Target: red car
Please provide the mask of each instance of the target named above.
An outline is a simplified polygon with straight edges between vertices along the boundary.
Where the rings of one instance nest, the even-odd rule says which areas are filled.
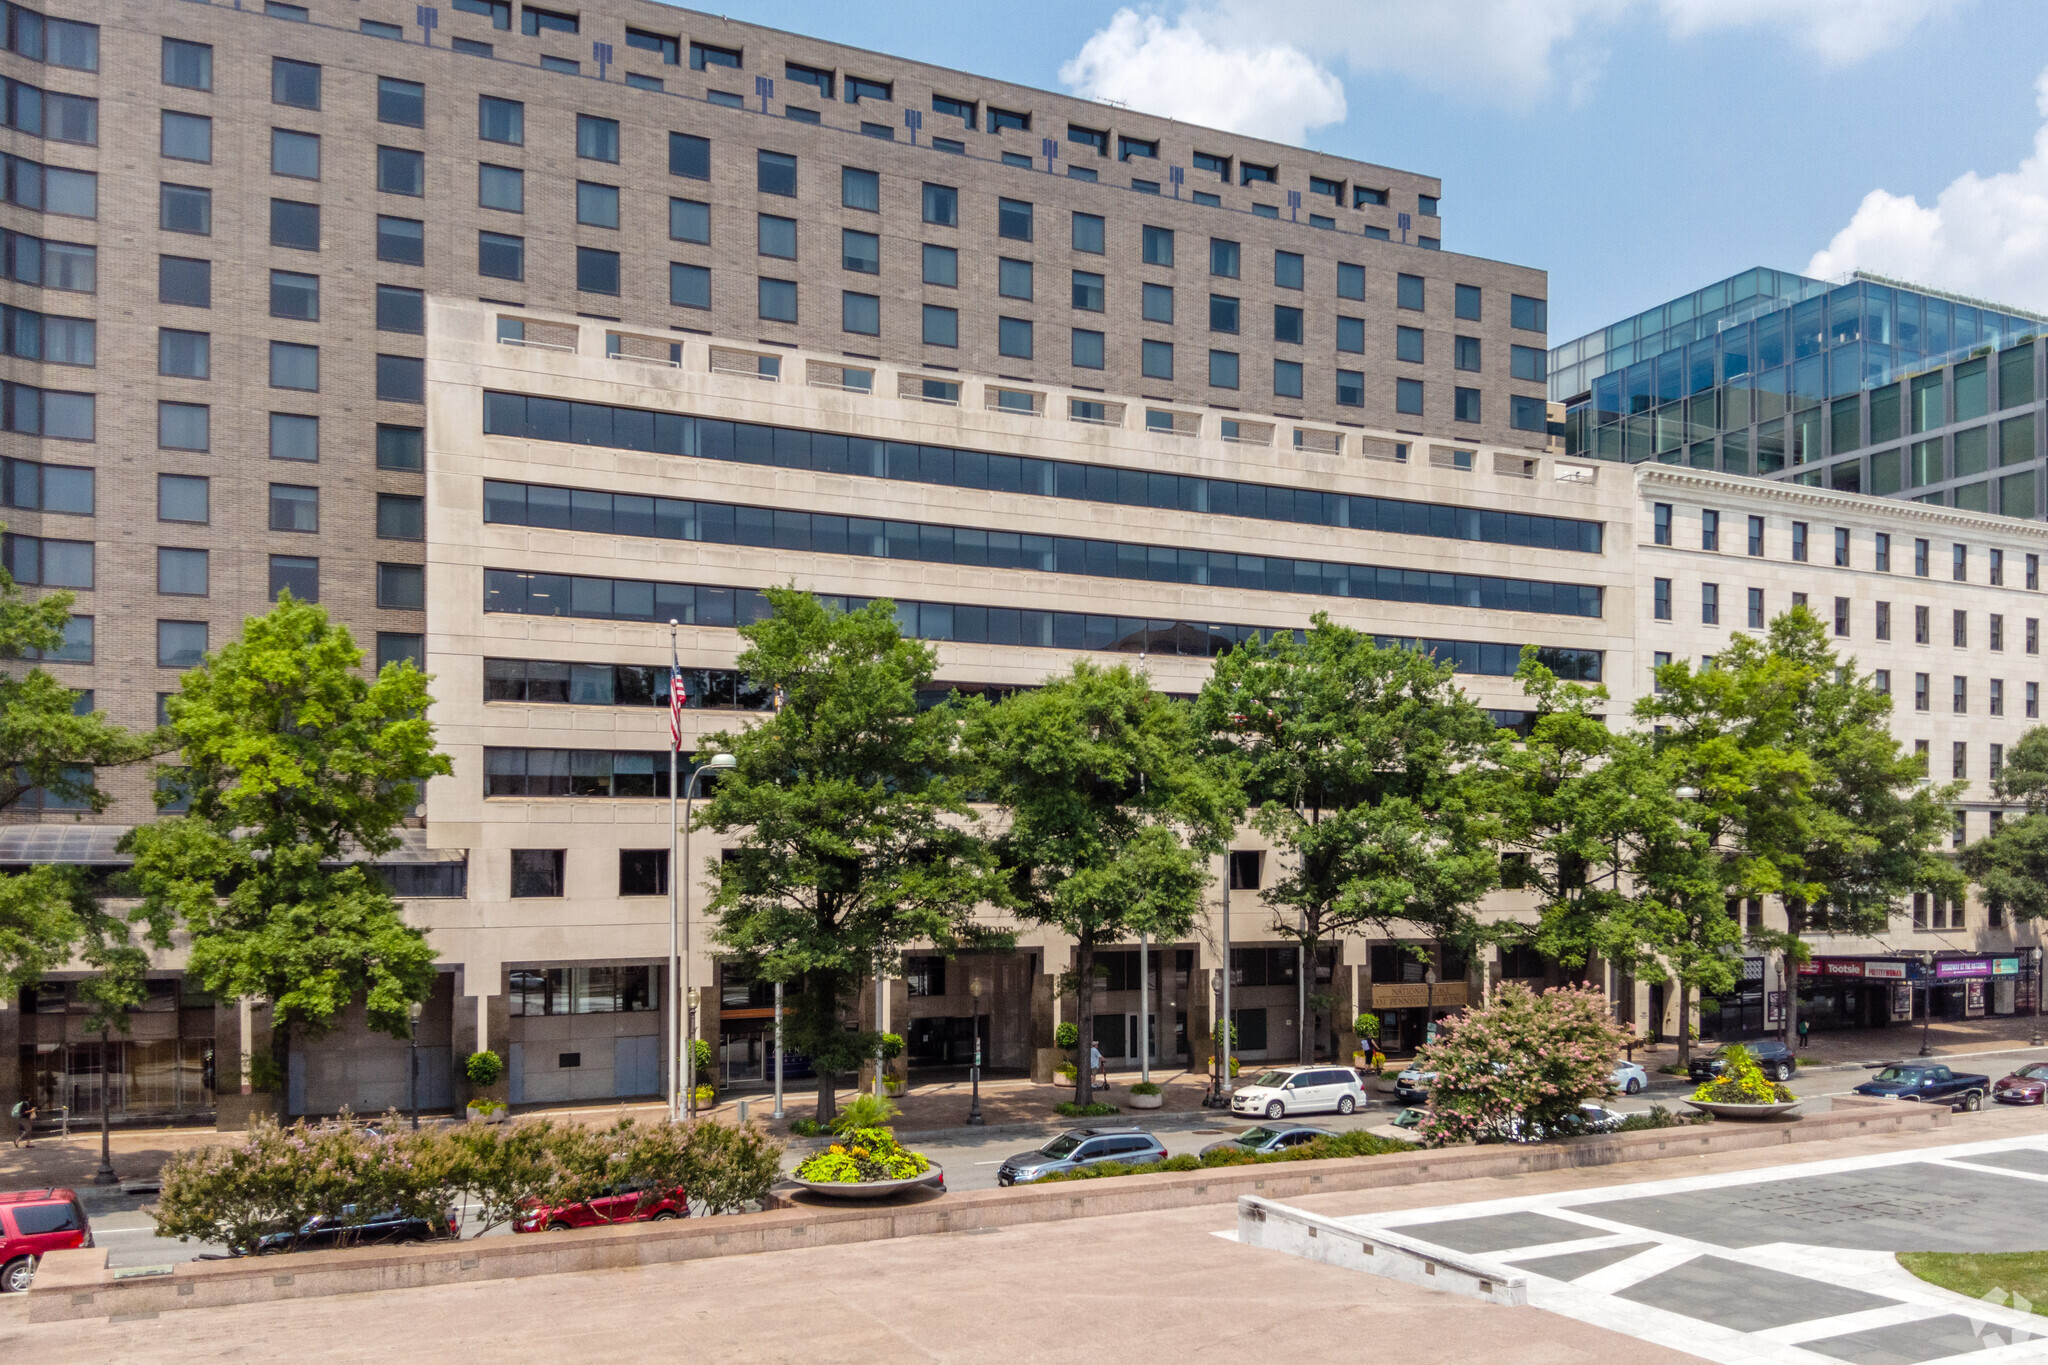
[[[1992,1098],[1997,1102],[2013,1104],[2042,1104],[2048,1096],[2048,1063],[2031,1063],[1997,1081],[1993,1087]]]
[[[560,1206],[533,1205],[514,1220],[513,1230],[520,1233],[621,1224],[640,1221],[662,1221],[689,1216],[686,1192],[680,1187],[643,1202],[643,1188],[619,1187],[586,1202]]]
[[[89,1220],[71,1189],[49,1188],[0,1194],[0,1291],[19,1292],[28,1290],[41,1257],[51,1251],[94,1246]]]

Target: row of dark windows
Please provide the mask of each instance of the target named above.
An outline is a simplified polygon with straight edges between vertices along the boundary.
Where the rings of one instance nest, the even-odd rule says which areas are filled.
[[[1661,546],[1674,545],[1675,513],[1672,503],[1653,503],[1652,543]],[[1722,516],[1716,508],[1699,511],[1700,549],[1718,553],[1722,547]],[[1795,562],[1811,562],[1814,538],[1808,521],[1790,522],[1790,559]],[[1852,528],[1837,526],[1832,528],[1832,562],[1835,567],[1852,568]],[[1880,573],[1892,573],[1893,535],[1889,532],[1872,532],[1873,568]],[[1745,551],[1751,558],[1765,555],[1766,517],[1759,515],[1747,516]],[[1971,554],[1968,544],[1951,542],[1948,557],[1951,580],[1969,582]],[[1913,539],[1913,575],[1930,578],[1934,556],[1929,538]],[[1986,551],[1987,581],[1991,586],[2005,586],[2007,552],[1994,546]],[[2024,580],[2027,590],[2039,590],[2041,562],[2039,552],[2024,553]]]
[[[484,396],[484,432],[495,435],[992,491],[1550,549],[1600,553],[1603,527],[1599,522],[1196,477],[826,433],[491,391]]]
[[[486,480],[484,522],[568,529],[607,534],[935,563],[945,563],[1157,582],[1587,617],[1600,616],[1602,591],[1599,586],[1474,574],[1440,572],[1003,531],[651,497]]]
[[[1101,614],[894,600],[897,627],[908,637],[940,641],[1185,657],[1220,657],[1248,638],[1271,638],[1291,628],[1148,619]],[[608,620],[675,621],[703,626],[734,627],[766,619],[772,614],[765,595],[751,589],[489,569],[485,575],[485,612]],[[1409,644],[1453,663],[1458,672],[1511,676],[1517,665],[1521,646],[1470,641],[1381,637],[1381,645]],[[1596,650],[1542,647],[1538,654],[1558,675],[1592,681],[1601,677],[1602,653]],[[859,610],[873,598],[820,595],[820,600],[840,611]],[[665,678],[649,684],[666,695]]]

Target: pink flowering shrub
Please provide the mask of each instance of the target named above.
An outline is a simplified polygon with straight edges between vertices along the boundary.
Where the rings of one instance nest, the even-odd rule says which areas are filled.
[[[1503,982],[1488,1005],[1468,1009],[1439,1025],[1438,1042],[1421,1049],[1415,1066],[1422,1071],[1436,1073],[1420,1135],[1431,1147],[1460,1142],[1528,1141],[1571,1131],[1580,1103],[1613,1095],[1612,1072],[1627,1035],[1611,1018],[1603,992],[1566,988],[1537,994],[1514,982]]]

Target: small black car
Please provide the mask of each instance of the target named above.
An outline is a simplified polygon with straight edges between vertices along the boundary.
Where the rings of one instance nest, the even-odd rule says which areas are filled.
[[[1738,1044],[1724,1044],[1709,1055],[1693,1057],[1689,1066],[1690,1078],[1696,1082],[1712,1080],[1721,1075],[1726,1066],[1726,1053],[1731,1046],[1742,1046],[1747,1050],[1768,1079],[1778,1082],[1788,1081],[1795,1072],[1795,1062],[1792,1050],[1783,1042],[1769,1037]]]
[[[354,1206],[347,1206],[340,1216],[316,1215],[294,1232],[271,1233],[258,1238],[251,1250],[237,1254],[271,1255],[289,1252],[404,1243],[458,1237],[459,1219],[455,1209],[447,1210],[440,1221],[411,1216],[393,1208],[358,1220]]]

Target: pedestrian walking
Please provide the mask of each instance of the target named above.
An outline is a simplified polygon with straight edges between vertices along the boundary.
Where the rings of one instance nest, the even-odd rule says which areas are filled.
[[[1801,1049],[1810,1048],[1810,1020],[1803,1017],[1798,1022],[1797,1028]]]
[[[17,1124],[17,1132],[13,1143],[18,1147],[32,1147],[32,1136],[37,1111],[35,1103],[32,1098],[24,1098],[15,1105],[12,1112]]]
[[[1091,1043],[1090,1052],[1090,1068],[1091,1074],[1100,1084],[1101,1088],[1107,1089],[1108,1085],[1103,1057],[1097,1044]]]

